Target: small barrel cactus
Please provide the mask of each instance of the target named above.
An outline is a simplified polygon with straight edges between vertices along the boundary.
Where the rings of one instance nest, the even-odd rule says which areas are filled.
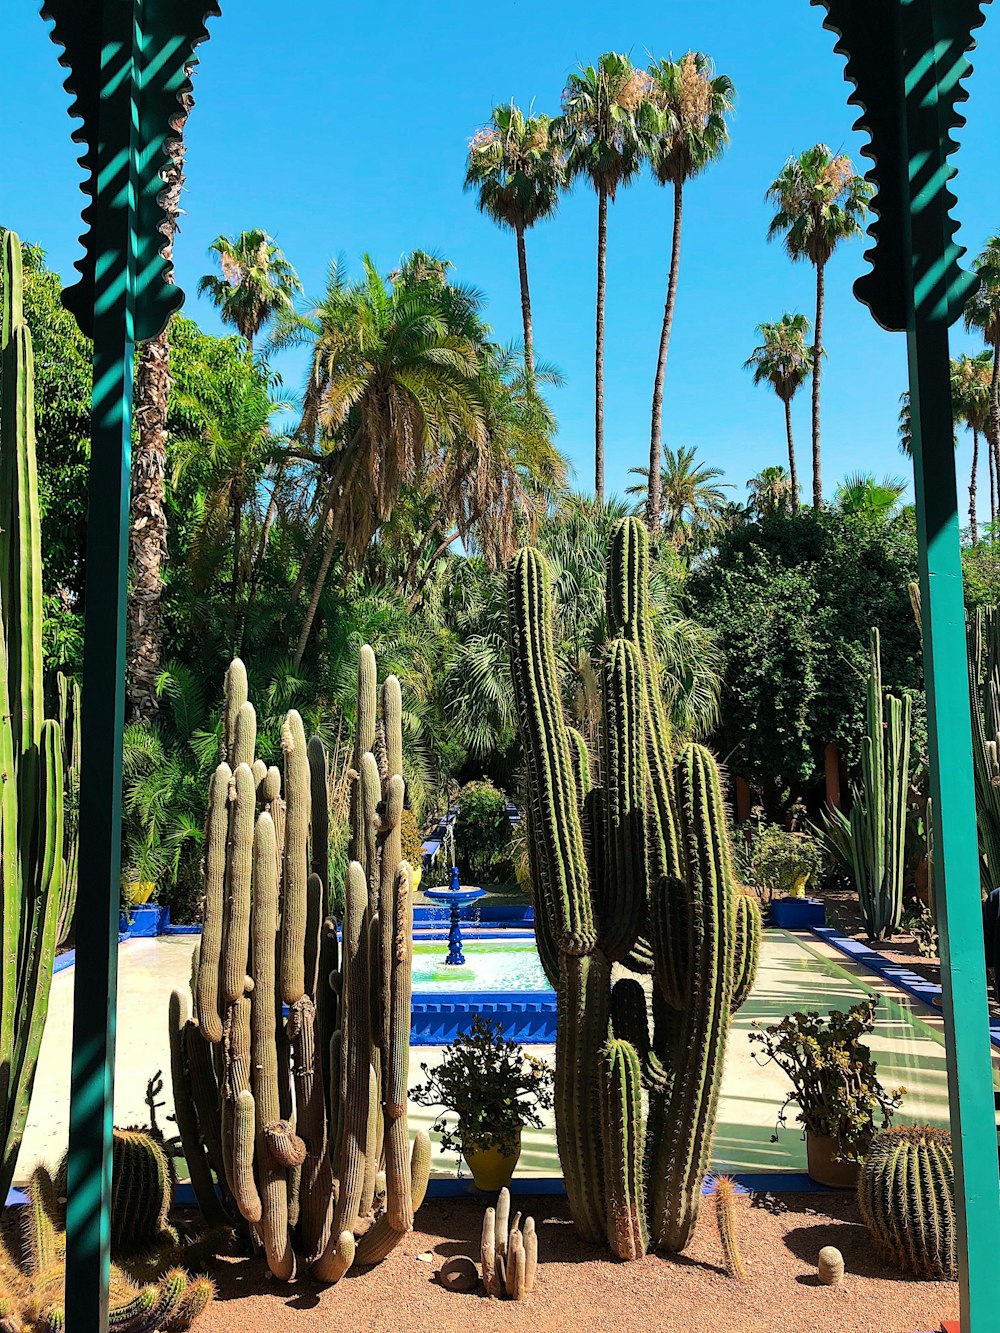
[[[956,1280],[957,1274],[956,1221],[954,1203],[954,1177],[951,1138],[947,1131],[926,1126],[900,1126],[881,1131],[874,1139],[862,1167],[858,1190],[860,1212],[879,1254],[897,1268],[923,1278],[939,1280]]]

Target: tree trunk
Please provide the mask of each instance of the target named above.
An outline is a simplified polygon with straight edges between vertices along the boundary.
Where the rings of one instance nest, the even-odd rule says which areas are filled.
[[[597,265],[596,333],[595,346],[595,493],[599,502],[604,502],[604,364],[607,222],[608,199],[606,191],[602,188],[599,193]]]
[[[154,717],[158,710],[156,683],[162,667],[162,568],[167,555],[167,521],[165,509],[165,477],[167,457],[167,413],[171,381],[169,363],[169,326],[159,336],[146,342],[141,349],[137,373],[135,406],[136,444],[133,457],[130,521],[130,590],[128,601],[126,689],[129,715],[133,721]],[[164,188],[160,198],[165,215],[163,255],[171,264],[184,180],[184,126],[194,101],[190,93],[181,98],[181,110],[170,125],[177,137],[169,145],[169,159],[163,171]],[[167,281],[173,281],[172,269],[168,268]]]
[[[822,505],[821,459],[820,448],[820,400],[823,322],[825,298],[825,264],[818,264],[816,282],[816,303],[815,332],[813,352],[814,359],[812,391],[812,451],[813,473],[813,508],[818,511]]]
[[[832,809],[840,810],[842,806],[840,776],[840,756],[838,748],[835,744],[830,743],[825,746],[824,757],[825,793],[827,805]]]
[[[239,647],[238,603],[239,599],[240,567],[242,556],[242,495],[238,486],[233,486],[231,506],[231,520],[233,536],[233,563],[230,595],[231,651],[233,655],[238,655]]]
[[[994,450],[1000,450],[1000,342],[996,342],[993,349],[993,363],[992,367],[990,407],[991,433]]]
[[[329,483],[323,506],[314,528],[309,547],[304,557],[289,596],[289,604],[294,605],[297,601],[305,581],[308,566],[320,544],[335,498],[335,487]]]
[[[979,444],[979,431],[973,429],[973,450],[970,476],[969,497],[969,512],[971,539],[973,546],[978,543],[978,531],[976,506],[977,494],[977,475]]]
[[[519,227],[516,232],[524,344],[524,359],[526,376],[529,385],[533,384],[534,374],[533,335],[532,318],[528,277],[524,227]]]
[[[988,437],[987,442],[988,467],[990,490],[990,540],[992,543],[994,535],[993,529],[996,519],[996,472],[992,442]]]
[[[797,514],[798,506],[798,497],[799,493],[794,445],[792,415],[790,398],[784,398],[784,404],[785,418],[792,500],[792,512]]]
[[[458,530],[453,530],[440,541],[435,551],[431,557],[407,602],[407,612],[413,612],[419,603],[423,591],[438,561],[445,553],[459,535]]]
[[[662,410],[665,373],[676,300],[682,227],[683,186],[675,182],[673,228],[666,299],[660,337],[652,403],[647,514],[648,527],[653,534],[658,531],[661,519]]]
[[[325,582],[335,550],[338,544],[337,529],[332,527],[325,548],[323,558],[313,588],[300,635],[295,650],[293,663],[296,668],[300,666],[314,621]]]

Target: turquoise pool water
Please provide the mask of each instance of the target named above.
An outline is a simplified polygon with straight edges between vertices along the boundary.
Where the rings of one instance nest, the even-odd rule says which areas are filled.
[[[492,991],[505,992],[528,991],[546,991],[550,989],[533,944],[529,941],[488,940],[463,943],[466,966],[450,967],[444,963],[447,952],[447,942],[417,942],[414,947],[412,983],[413,991]]]

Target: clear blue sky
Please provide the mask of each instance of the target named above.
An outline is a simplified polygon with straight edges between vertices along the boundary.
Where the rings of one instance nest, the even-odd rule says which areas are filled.
[[[514,239],[481,216],[461,187],[467,141],[495,102],[511,98],[554,113],[567,72],[609,49],[630,51],[635,60],[701,48],[735,81],[739,96],[728,153],[687,191],[681,284],[666,387],[665,442],[692,445],[739,487],[761,467],[785,459],[781,408],[771,392],[755,388],[741,366],[754,344],[754,326],[791,309],[813,314],[813,273],[764,240],[770,213],[763,194],[788,155],[821,140],[860,159],[841,66],[818,10],[801,0],[687,2],[679,0],[508,6],[478,13],[458,0],[375,0],[356,6],[225,0],[196,77],[197,105],[189,123],[187,212],[177,250],[179,282],[190,292],[187,310],[211,330],[220,327],[212,309],[192,295],[214,236],[259,226],[274,234],[311,293],[320,293],[329,258],[342,254],[354,265],[367,250],[384,270],[417,246],[452,260],[458,277],[486,292],[488,317],[501,341],[521,336]],[[5,5],[0,65],[6,115],[0,173],[0,220],[46,248],[52,265],[67,275],[76,256],[81,197],[56,53],[33,2]],[[645,177],[618,196],[609,227],[607,430],[609,490],[625,487],[628,468],[647,459],[649,407],[669,248],[670,196]],[[824,468],[827,493],[850,470],[907,472],[896,445],[897,399],[906,379],[902,336],[882,333],[851,294],[851,282],[864,268],[860,241],[843,247],[830,266],[824,386]],[[558,364],[568,383],[552,397],[580,488],[592,486],[596,202],[582,185],[528,239],[538,355]],[[974,253],[1000,225],[993,122],[1000,71],[1000,15],[981,32],[957,187],[963,241]],[[808,392],[795,403],[802,476],[807,474]],[[288,387],[298,387],[299,363],[285,361]],[[958,330],[953,351],[974,348]]]

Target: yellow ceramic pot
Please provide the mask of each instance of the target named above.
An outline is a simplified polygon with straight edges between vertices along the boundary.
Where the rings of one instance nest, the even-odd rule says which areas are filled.
[[[155,882],[137,881],[128,881],[124,887],[126,901],[131,905],[143,905],[149,902],[156,888]]]
[[[414,893],[418,891],[422,876],[422,867],[418,866],[411,869],[411,888]]]
[[[516,1148],[513,1154],[505,1154],[495,1147],[474,1152],[464,1151],[465,1159],[472,1173],[477,1188],[482,1191],[495,1193],[509,1185],[521,1153],[521,1132],[518,1128]]]
[[[806,885],[809,878],[809,871],[796,876],[796,877],[789,889],[789,896],[795,898],[801,898],[805,896]]]

